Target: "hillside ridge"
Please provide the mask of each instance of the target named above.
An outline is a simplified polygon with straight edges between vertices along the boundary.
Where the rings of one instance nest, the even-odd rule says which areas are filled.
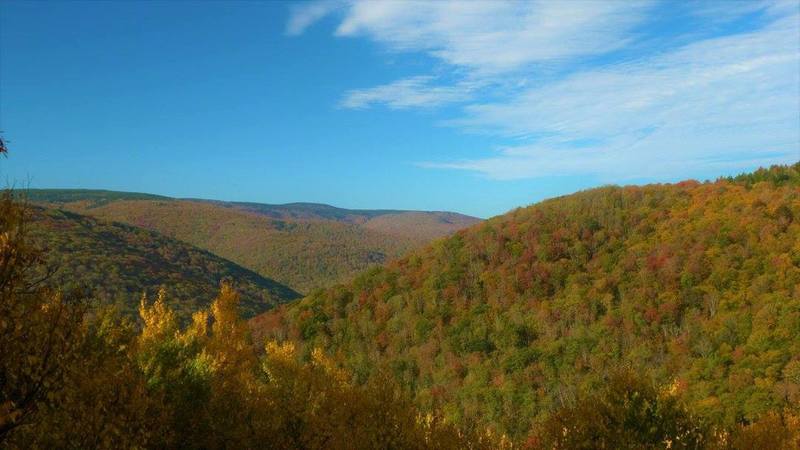
[[[17,191],[33,203],[66,203],[84,200],[163,200],[205,202],[232,207],[251,208],[254,212],[271,210],[296,211],[295,214],[304,213],[311,213],[318,214],[320,218],[327,218],[332,220],[354,216],[364,216],[370,218],[389,214],[420,213],[446,214],[481,220],[465,214],[443,210],[367,209],[355,209],[339,207],[324,203],[308,202],[268,203],[244,201],[210,199],[193,197],[174,197],[157,194],[99,189],[67,188],[27,188]]]
[[[800,402],[800,280],[800,163],[704,183],[689,181],[671,184],[598,188],[548,200],[495,217],[441,239],[402,258],[360,274],[352,282],[335,285],[250,320],[256,337],[292,341],[302,349],[324,348],[363,381],[379,371],[387,371],[410,391],[422,410],[442,409],[450,421],[464,425],[480,424],[522,440],[532,427],[582,392],[591,392],[602,386],[611,367],[627,366],[659,386],[669,387],[703,419],[727,427]]]
[[[453,213],[405,212],[367,215],[352,215],[353,210],[334,208],[321,214],[316,206],[311,210],[276,208],[261,204],[244,204],[162,198],[142,198],[138,193],[127,196],[123,193],[54,191],[52,196],[42,190],[29,193],[29,201],[48,206],[149,229],[206,250],[289,286],[300,292],[306,292],[335,282],[344,281],[364,269],[397,257],[436,238],[447,235],[478,220]]]
[[[117,304],[126,315],[135,316],[139,301],[144,292],[153,297],[161,287],[165,288],[182,320],[188,320],[192,312],[206,306],[213,298],[222,280],[231,280],[242,294],[241,313],[246,317],[251,317],[279,304],[299,298],[300,294],[286,286],[209,252],[145,229],[126,224],[112,222],[68,211],[30,206],[31,228],[32,234],[45,250],[48,265],[57,270],[50,282],[67,289],[88,288],[101,304]]]

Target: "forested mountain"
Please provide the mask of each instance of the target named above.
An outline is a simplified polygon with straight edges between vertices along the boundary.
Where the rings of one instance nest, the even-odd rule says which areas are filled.
[[[569,406],[604,386],[611,371],[624,367],[652,382],[656,390],[687,404],[690,411],[707,423],[727,427],[800,406],[800,163],[713,182],[600,188],[552,199],[496,217],[440,240],[401,259],[363,273],[350,283],[333,286],[251,320],[257,338],[288,339],[306,353],[320,347],[343,363],[361,381],[380,370],[388,370],[412,395],[422,410],[443,410],[446,420],[465,426],[485,425],[518,441],[532,435],[534,428]]]
[[[96,261],[104,268],[106,259],[138,252],[131,249],[152,241],[169,252],[174,246],[145,231],[144,236],[118,225],[108,227],[93,220],[53,211],[34,210],[35,220],[8,190],[0,195],[0,419],[0,449],[57,448],[96,449],[138,448],[253,448],[288,449],[391,448],[484,449],[496,448],[494,439],[478,431],[467,434],[433,416],[421,417],[412,403],[389,381],[357,386],[320,351],[309,364],[297,362],[291,344],[270,343],[262,348],[267,354],[260,357],[241,316],[241,298],[230,282],[223,282],[215,298],[200,300],[205,306],[193,311],[190,320],[181,320],[180,310],[188,305],[173,300],[167,291],[138,303],[139,325],[116,309],[97,305],[86,291],[68,289],[53,278],[42,284],[47,254],[54,250],[42,250],[42,239],[78,232],[80,245],[94,245],[99,252],[88,263]],[[145,286],[153,272],[164,268],[138,265],[132,261]],[[186,280],[195,281],[189,261],[179,261],[187,267]],[[104,251],[112,247],[118,254],[110,255]],[[31,224],[40,231],[32,235]],[[109,282],[124,281],[114,276]]]
[[[275,205],[239,202],[211,202],[223,206],[255,212],[270,217],[281,220],[310,221],[334,221],[353,224],[362,225],[367,229],[392,236],[408,238],[413,241],[426,241],[447,235],[478,222],[478,218],[450,212],[434,211],[372,210],[355,210],[339,208],[328,205],[311,203],[294,203],[282,205]]]
[[[48,266],[56,270],[47,282],[66,291],[74,289],[89,289],[94,297],[104,303],[117,303],[127,315],[134,316],[143,292],[147,292],[152,298],[161,286],[166,289],[172,307],[181,319],[188,320],[192,313],[207,306],[218,290],[222,280],[231,280],[242,295],[241,312],[244,316],[252,316],[281,303],[298,298],[299,294],[286,286],[262,276],[206,251],[144,229],[59,210],[39,208],[34,206],[30,208],[32,238],[44,249]]]
[[[149,229],[207,250],[302,292],[345,280],[362,270],[399,256],[438,237],[444,236],[478,221],[474,218],[453,213],[380,210],[349,210],[316,204],[267,205],[263,204],[171,199],[144,194],[75,190],[30,190],[25,192],[30,201],[54,207]]]
[[[600,188],[550,200],[489,220],[357,277],[251,319],[248,326],[237,316],[270,306],[254,301],[250,292],[293,293],[208,253],[145,230],[59,210],[34,207],[28,216],[8,192],[0,200],[0,423],[0,448],[410,448],[477,449],[628,448],[737,449],[800,448],[800,164],[707,183]],[[166,284],[167,291],[137,305],[139,324],[111,309],[93,307],[92,299],[71,286],[99,284],[102,294],[112,297],[134,285]],[[44,260],[62,266],[62,272],[44,285],[38,282]],[[236,286],[224,281],[212,301],[204,286],[217,286],[218,279],[237,279]]]

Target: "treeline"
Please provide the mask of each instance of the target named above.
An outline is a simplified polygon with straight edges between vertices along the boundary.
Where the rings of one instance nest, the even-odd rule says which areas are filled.
[[[800,186],[800,162],[787,166],[773,166],[769,168],[760,168],[750,173],[741,174],[737,176],[724,178],[725,180],[751,188],[755,183],[765,182],[777,186]]]
[[[305,353],[317,347],[338,356],[359,381],[387,368],[423,411],[442,411],[446,420],[460,426],[489,428],[520,442],[538,434],[539,426],[609,383],[611,368],[625,366],[658,389],[669,385],[680,402],[700,420],[716,430],[733,430],[785,412],[796,418],[800,393],[800,184],[797,165],[772,168],[729,180],[634,187],[605,187],[547,201],[487,221],[386,266],[367,272],[350,283],[318,291],[302,300],[254,319],[257,332],[270,338],[291,340]]]

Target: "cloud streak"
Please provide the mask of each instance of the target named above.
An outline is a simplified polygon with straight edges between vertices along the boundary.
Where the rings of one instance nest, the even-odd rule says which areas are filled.
[[[291,36],[296,36],[301,34],[309,27],[326,16],[334,12],[340,5],[338,2],[331,0],[318,1],[293,5],[290,11],[290,17],[286,27],[286,33]]]
[[[480,83],[470,82],[462,82],[452,85],[435,85],[436,78],[431,76],[415,76],[372,88],[350,90],[346,94],[341,104],[343,108],[364,109],[377,104],[382,104],[393,109],[430,108],[452,103],[463,102],[469,100],[474,92],[480,87]]]
[[[346,92],[340,106],[355,109],[383,106],[394,109],[434,108],[450,104],[461,105],[462,114],[441,121],[444,125],[495,134],[500,142],[512,142],[482,158],[420,163],[422,167],[476,172],[493,179],[520,179],[553,174],[594,175],[612,181],[631,176],[664,178],[687,173],[687,167],[722,171],[800,159],[800,13],[796,2],[705,3],[689,4],[688,16],[709,23],[732,23],[745,16],[761,15],[748,27],[717,37],[686,37],[656,52],[636,49],[640,41],[654,38],[646,29],[658,21],[654,2],[593,1],[589,2],[397,2],[357,1],[344,3],[335,36],[364,37],[379,43],[392,52],[424,52],[442,63],[436,73],[451,71],[446,78],[425,74]],[[310,9],[297,17],[301,30],[322,17]],[[619,50],[625,57],[612,56]]]
[[[574,1],[565,2],[543,1],[509,2],[495,1],[437,1],[399,2],[363,1],[353,2],[335,33],[339,36],[365,36],[383,44],[395,51],[424,51],[450,65],[465,67],[480,73],[500,73],[518,69],[532,63],[565,61],[576,57],[605,53],[622,47],[628,40],[627,33],[644,18],[651,2],[635,1],[590,2]]]
[[[701,165],[707,167],[745,166],[763,158],[764,162],[785,161],[800,158],[800,51],[798,42],[797,15],[789,15],[761,31],[702,41],[656,57],[579,72],[555,83],[522,91],[511,102],[475,104],[466,107],[465,117],[449,122],[457,126],[485,128],[510,137],[544,136],[520,146],[507,148],[488,158],[427,166],[477,171],[493,178],[508,179],[537,176],[561,168],[560,173],[600,173],[614,179],[629,173],[665,176],[681,172],[681,166]],[[592,140],[589,148],[581,148],[573,143]]]

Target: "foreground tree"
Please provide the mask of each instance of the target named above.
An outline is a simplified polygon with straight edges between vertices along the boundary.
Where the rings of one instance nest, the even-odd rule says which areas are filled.
[[[83,318],[86,310],[86,303],[81,295],[60,293],[42,286],[50,271],[45,267],[41,253],[28,238],[25,206],[15,201],[11,191],[5,191],[0,198],[0,350],[0,443],[15,429],[30,423],[37,411],[44,407],[54,406],[63,400],[61,396],[67,369],[77,356],[86,328]]]
[[[737,426],[733,431],[719,433],[718,447],[722,449],[742,450],[767,449],[800,450],[800,404],[794,411],[787,409],[783,411],[777,411],[769,412],[751,424]]]
[[[528,443],[530,448],[565,449],[646,449],[650,448],[697,449],[712,446],[708,428],[688,412],[673,394],[672,388],[660,392],[649,382],[629,371],[620,371],[611,375],[603,388],[597,392],[579,395],[573,404],[557,411],[545,421]]]
[[[363,386],[351,384],[351,376],[318,350],[311,352],[309,361],[304,363],[291,344],[267,343],[265,355],[261,358],[251,339],[247,325],[237,314],[238,294],[225,283],[210,310],[195,313],[192,324],[183,329],[178,325],[174,314],[166,305],[163,291],[151,305],[144,299],[139,310],[145,327],[138,339],[137,357],[151,394],[164,399],[166,430],[150,444],[156,447],[211,448],[341,449],[350,448],[494,448],[504,443],[488,434],[476,432],[464,433],[434,415],[421,416],[410,400],[389,377],[377,378]]]
[[[166,432],[162,399],[147,390],[146,384],[133,356],[136,334],[133,324],[113,310],[104,309],[94,313],[76,353],[78,357],[65,368],[63,382],[58,392],[59,402],[42,407],[28,424],[13,435],[10,442],[12,447],[27,448],[151,448]]]

